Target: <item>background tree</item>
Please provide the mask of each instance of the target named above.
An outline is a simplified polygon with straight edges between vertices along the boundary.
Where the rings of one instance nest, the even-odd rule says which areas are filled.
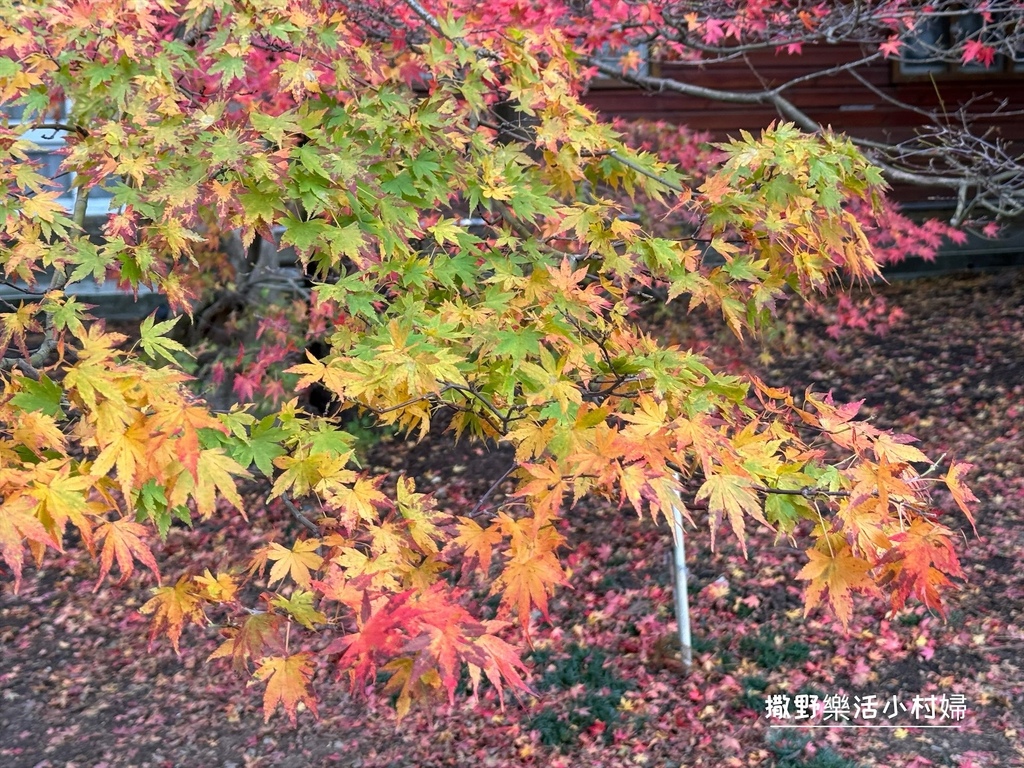
[[[695,353],[660,343],[636,326],[637,306],[652,291],[718,312],[737,336],[757,331],[788,291],[811,296],[839,274],[865,281],[879,270],[860,221],[846,206],[879,207],[882,176],[847,139],[825,132],[810,136],[789,123],[731,142],[698,190],[686,187],[678,170],[628,146],[577,99],[584,74],[571,37],[531,18],[497,28],[468,15],[406,3],[155,2],[0,4],[0,95],[11,118],[0,130],[0,171],[6,190],[0,258],[8,281],[23,286],[28,299],[0,316],[5,347],[0,422],[0,552],[17,588],[29,555],[39,564],[75,537],[97,557],[99,583],[117,566],[126,580],[139,562],[161,579],[149,540],[198,516],[263,515],[277,498],[291,511],[297,527],[220,572],[172,574],[142,609],[177,649],[186,625],[217,622],[227,638],[216,654],[265,684],[265,711],[317,708],[311,682],[317,671],[334,673],[359,688],[383,671],[403,713],[415,697],[438,693],[452,700],[463,666],[473,685],[526,687],[507,627],[514,619],[523,633],[564,577],[560,523],[584,494],[599,494],[657,518],[671,508],[682,478],[692,482],[714,533],[725,520],[743,545],[751,521],[807,542],[807,611],[824,601],[846,623],[853,592],[885,592],[896,610],[913,597],[939,608],[939,590],[960,574],[950,532],[928,503],[934,465],[907,438],[855,420],[858,408],[812,392],[798,398],[749,376],[724,375]],[[463,438],[513,447],[515,494],[498,503],[487,493],[460,516],[443,511],[405,476],[392,483],[359,469],[353,435],[333,420],[307,416],[286,393],[316,384],[336,396],[338,412],[425,436],[434,423]],[[201,291],[223,284],[198,320],[191,340],[242,345],[233,362],[207,358],[209,379],[252,405],[226,404],[225,391],[189,390],[190,351],[167,335],[176,321],[143,321],[136,342],[104,329],[68,289],[106,277],[162,291],[175,311],[190,312]],[[665,200],[700,226],[686,240],[656,236],[625,217],[607,192]],[[70,213],[34,158],[27,131],[62,131],[76,202]],[[470,615],[463,598],[475,579],[501,598],[497,620]],[[84,232],[89,195],[103,187],[113,192],[98,239]],[[312,291],[265,253],[288,245],[317,281]],[[495,112],[514,102],[530,129],[527,141],[509,141]],[[266,478],[265,503],[246,505],[236,483],[254,475]],[[965,465],[953,463],[944,480],[966,513]],[[327,337],[329,353],[294,364],[307,334]],[[236,236],[242,248],[229,260],[221,245]]]

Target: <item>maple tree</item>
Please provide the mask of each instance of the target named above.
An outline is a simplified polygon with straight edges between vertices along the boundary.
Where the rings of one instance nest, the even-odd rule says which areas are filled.
[[[7,282],[35,295],[4,313],[0,442],[0,553],[17,589],[29,556],[39,565],[76,535],[98,561],[98,587],[116,566],[123,582],[140,565],[164,579],[151,545],[174,525],[232,514],[259,516],[278,498],[301,530],[267,542],[246,562],[214,572],[173,574],[141,609],[178,650],[187,625],[220,624],[225,640],[213,655],[264,685],[265,712],[316,710],[313,676],[330,674],[361,690],[383,672],[402,715],[415,699],[438,694],[452,701],[464,667],[474,693],[484,678],[500,692],[528,688],[508,627],[515,622],[525,634],[555,587],[567,583],[560,524],[581,496],[596,494],[656,518],[671,513],[684,483],[696,490],[684,513],[706,515],[714,534],[725,520],[746,550],[746,527],[755,523],[807,541],[807,611],[824,601],[847,623],[853,592],[887,594],[895,611],[913,597],[941,610],[940,590],[961,574],[951,536],[929,501],[936,466],[905,437],[857,420],[858,404],[837,404],[828,393],[793,395],[749,375],[724,374],[692,351],[662,343],[637,326],[638,308],[653,295],[717,313],[738,337],[758,333],[787,294],[814,296],[838,277],[863,281],[879,274],[862,216],[883,210],[883,176],[846,137],[780,123],[722,145],[699,185],[649,152],[635,150],[579,101],[588,70],[565,23],[540,23],[518,4],[501,8],[516,25],[418,2],[311,5],[284,0],[109,3],[0,3],[0,99],[20,114],[0,127],[0,172],[7,189],[0,253]],[[511,446],[516,460],[471,510],[448,510],[403,476],[393,483],[362,470],[344,416],[424,437],[436,423],[460,438]],[[173,336],[186,320],[144,320],[135,343],[97,322],[70,289],[109,276],[133,290],[151,286],[193,320],[186,336]],[[61,131],[76,204],[67,211],[54,181],[40,173],[27,130]],[[622,201],[640,194],[695,224],[686,238],[661,235],[627,217]],[[335,397],[331,418],[312,416],[288,393],[316,385]],[[476,582],[501,598],[496,619],[473,615],[464,598]],[[88,198],[103,188],[112,196],[96,240],[84,229]],[[953,463],[944,480],[970,517],[965,464]],[[265,504],[247,505],[238,483],[259,476],[268,482]],[[293,248],[314,285],[281,267],[277,245]],[[209,341],[242,347],[233,359],[209,353]],[[529,133],[509,140],[508,105]],[[300,355],[309,339],[329,342],[325,356]],[[220,278],[225,282],[205,304],[193,303]],[[491,498],[505,479],[516,488],[499,502]]]

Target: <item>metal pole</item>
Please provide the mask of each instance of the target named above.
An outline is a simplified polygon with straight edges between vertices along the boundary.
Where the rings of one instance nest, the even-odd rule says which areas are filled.
[[[676,610],[682,662],[687,671],[692,667],[691,627],[690,622],[686,565],[685,556],[685,544],[683,524],[683,517],[680,510],[683,501],[680,496],[677,504],[672,506],[674,550],[674,575]]]

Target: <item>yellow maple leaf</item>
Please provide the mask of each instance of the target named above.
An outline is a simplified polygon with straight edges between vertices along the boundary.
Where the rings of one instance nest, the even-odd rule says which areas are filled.
[[[506,437],[516,448],[516,461],[520,463],[528,461],[533,458],[539,457],[546,451],[552,440],[558,422],[554,419],[549,419],[542,424],[527,421],[523,426],[509,432]]]
[[[415,482],[410,478],[400,477],[397,484],[397,507],[406,522],[409,535],[424,554],[436,554],[439,550],[437,543],[443,536],[438,524],[444,522],[448,516],[435,510],[436,503],[425,494],[415,492]]]
[[[228,573],[218,572],[215,577],[207,568],[203,575],[194,577],[195,582],[204,592],[206,597],[212,601],[220,603],[231,603],[237,595],[238,586],[234,576]]]
[[[212,514],[216,507],[217,491],[245,516],[243,503],[236,487],[234,477],[250,477],[250,474],[233,459],[225,454],[219,449],[211,448],[202,451],[197,464],[197,480],[193,494],[196,501],[196,508],[205,519]]]
[[[714,546],[715,531],[723,513],[727,515],[733,530],[740,542],[744,557],[747,556],[745,537],[745,515],[749,515],[768,526],[762,512],[760,500],[751,488],[752,482],[747,478],[729,474],[716,474],[707,478],[696,495],[697,500],[707,499],[709,512],[712,519],[712,546]]]
[[[884,458],[893,463],[928,463],[929,461],[926,455],[917,448],[900,441],[910,439],[908,438],[881,433],[876,439],[873,447],[876,455],[880,460]]]
[[[294,542],[292,549],[288,549],[277,543],[272,543],[267,554],[267,559],[274,561],[270,574],[268,584],[272,584],[289,575],[294,582],[305,589],[309,589],[311,576],[310,571],[319,569],[324,559],[315,551],[320,547],[321,543],[319,539],[307,539]]]
[[[43,472],[44,464],[37,468],[37,474],[41,474],[43,482],[35,482],[30,493],[39,503],[34,513],[47,529],[52,532],[58,542],[62,539],[67,521],[71,521],[79,531],[90,550],[93,544],[92,532],[93,528],[87,517],[88,513],[87,494],[96,480],[88,476],[71,477],[66,466],[60,472]],[[56,462],[46,462],[50,466]]]
[[[316,700],[313,695],[310,684],[313,671],[312,657],[310,653],[303,652],[289,656],[267,657],[261,660],[259,668],[254,672],[254,678],[259,681],[267,681],[267,687],[264,694],[264,713],[266,722],[276,709],[278,704],[282,705],[294,725],[297,719],[297,707],[300,702],[305,704],[316,716],[317,712]]]
[[[155,443],[160,442],[163,438],[152,434],[148,420],[140,414],[131,426],[120,434],[110,435],[98,435],[98,439],[109,440],[93,464],[90,471],[94,476],[105,476],[116,464],[117,470],[117,478],[126,499],[131,497],[131,489],[137,485],[136,478],[138,470],[148,464],[150,455],[155,451]]]
[[[299,497],[306,495],[315,487],[326,496],[330,497],[341,484],[351,481],[356,475],[344,468],[352,454],[349,452],[336,456],[321,452],[309,454],[303,448],[292,455],[279,456],[273,462],[276,467],[284,471],[274,482],[269,499],[273,499],[290,490],[294,496]]]
[[[641,437],[651,437],[666,427],[668,421],[667,406],[664,401],[659,401],[645,393],[641,393],[638,399],[638,408],[631,414],[623,413],[618,416],[633,425],[625,430],[629,435]]]
[[[66,437],[53,417],[47,414],[35,411],[26,411],[19,414],[11,434],[15,444],[21,443],[37,454],[42,453],[45,448],[52,448],[62,453],[66,450]]]
[[[388,500],[386,496],[376,488],[381,478],[374,479],[360,478],[351,487],[341,486],[335,489],[332,500],[332,505],[338,505],[345,513],[369,522],[376,522],[378,518],[377,507],[385,504]]]

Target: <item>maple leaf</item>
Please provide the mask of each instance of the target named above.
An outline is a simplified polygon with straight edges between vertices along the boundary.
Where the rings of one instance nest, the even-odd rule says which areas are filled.
[[[271,600],[271,605],[283,610],[300,624],[310,630],[314,630],[316,624],[324,624],[327,620],[325,615],[313,607],[314,594],[307,590],[297,589],[288,598],[278,595]]]
[[[973,39],[967,41],[964,46],[963,56],[962,60],[965,65],[977,60],[986,68],[991,68],[994,62],[996,54],[996,49],[980,40]]]
[[[334,492],[331,500],[333,505],[338,505],[345,513],[359,519],[369,522],[375,522],[378,518],[377,507],[385,505],[388,501],[387,497],[376,488],[383,478],[366,479],[360,477],[351,487],[345,486],[339,486]]]
[[[146,418],[140,415],[128,429],[114,436],[97,457],[89,471],[96,476],[105,476],[116,464],[118,480],[125,496],[130,498],[130,490],[135,483],[137,472],[148,464],[149,457],[155,445],[161,439],[153,435],[150,424]]]
[[[240,672],[247,670],[249,660],[263,657],[268,647],[281,647],[281,628],[284,621],[283,617],[274,613],[257,613],[247,616],[239,628],[231,627],[223,631],[227,638],[208,658],[208,660],[231,657],[233,669]]]
[[[522,464],[522,468],[528,472],[532,479],[521,484],[518,492],[524,495],[532,497],[532,506],[536,520],[539,524],[556,516],[564,495],[569,489],[568,481],[555,461],[551,460],[544,465]]]
[[[957,505],[975,527],[974,517],[968,504],[979,501],[972,491],[963,481],[963,476],[973,468],[972,464],[964,462],[953,462],[950,467],[944,479]]]
[[[627,432],[634,434],[642,438],[649,438],[665,428],[668,420],[666,402],[658,401],[645,393],[641,393],[638,402],[638,409],[630,414],[622,413],[619,417],[635,426],[627,428]]]
[[[492,556],[493,547],[502,541],[502,533],[497,526],[492,525],[485,529],[470,518],[458,517],[459,522],[457,526],[458,536],[453,540],[453,544],[464,549],[467,560],[478,560],[480,573],[487,574],[489,570]]]
[[[109,572],[115,557],[122,574],[119,584],[124,584],[134,571],[134,560],[137,559],[153,572],[159,584],[160,576],[156,562],[150,549],[142,539],[148,532],[144,526],[123,518],[112,522],[105,522],[96,528],[96,539],[105,541],[100,557],[100,574],[93,591],[97,591]]]
[[[809,560],[797,576],[798,579],[810,581],[805,597],[804,615],[806,616],[826,596],[833,610],[845,628],[848,626],[852,613],[851,591],[875,592],[874,582],[869,575],[872,564],[853,555],[849,548],[844,546],[834,553],[811,549],[807,552]]]
[[[358,631],[339,638],[326,649],[326,654],[343,652],[338,662],[339,670],[347,668],[353,692],[377,671],[378,658],[395,655],[405,643],[409,634],[416,634],[420,609],[410,602],[415,591],[409,590],[399,594],[389,596],[374,610],[369,594],[364,592],[363,601],[358,619]]]
[[[889,57],[898,55],[903,43],[902,37],[894,35],[879,45],[879,50],[883,53],[883,57],[888,59]]]
[[[517,606],[521,626],[526,630],[529,626],[529,614],[532,607],[536,606],[546,621],[548,617],[548,594],[557,585],[564,585],[568,583],[557,557],[550,551],[531,551],[527,550],[527,554],[521,554],[508,561],[495,583],[492,592],[503,590],[502,605],[506,607]]]
[[[318,713],[316,700],[311,687],[311,680],[314,669],[313,656],[307,652],[302,652],[289,656],[275,656],[262,659],[258,668],[254,673],[255,680],[268,682],[264,695],[264,710],[265,722],[269,719],[280,703],[294,726],[297,721],[297,708],[300,703],[305,704],[316,717]]]
[[[318,486],[327,479],[331,484],[331,488],[341,489],[344,484],[352,481],[355,476],[353,472],[345,469],[352,452],[334,456],[319,451],[308,455],[302,450],[293,455],[280,456],[272,461],[275,466],[285,471],[274,482],[269,499],[273,499],[290,490],[294,496],[300,497],[307,494],[314,486]]]
[[[16,377],[20,391],[10,400],[10,404],[28,411],[38,411],[52,417],[63,417],[64,413],[62,405],[63,391],[59,385],[42,373],[38,382],[26,377]]]
[[[745,534],[745,515],[749,515],[768,526],[761,509],[761,502],[751,487],[753,482],[747,478],[730,474],[714,474],[703,483],[696,496],[696,500],[707,499],[711,521],[712,547],[714,547],[715,531],[719,524],[723,513],[727,515],[734,532],[739,540],[744,557],[747,557]]]
[[[486,658],[466,635],[467,624],[474,624],[465,610],[444,599],[443,592],[436,586],[424,594],[418,602],[418,606],[424,613],[424,626],[420,635],[405,644],[403,651],[417,653],[417,657],[410,671],[410,677],[415,680],[431,669],[437,669],[442,683],[448,695],[449,703],[453,704],[462,661],[467,658],[476,663],[483,664]],[[484,628],[480,625],[476,625],[477,634]]]
[[[36,482],[30,493],[39,503],[34,515],[52,531],[57,542],[62,539],[66,524],[70,520],[78,530],[90,551],[93,546],[93,527],[88,518],[89,512],[87,493],[94,483],[94,479],[87,476],[71,476],[68,466],[63,466],[58,472],[46,478],[46,483]],[[42,472],[46,465],[39,465],[36,472]]]
[[[196,508],[205,519],[211,516],[216,507],[217,491],[245,516],[244,506],[235,484],[235,477],[247,478],[252,476],[234,460],[217,448],[212,448],[201,451],[196,465],[197,478],[193,495],[196,501]]]
[[[488,658],[482,667],[484,673],[498,692],[500,704],[504,708],[504,692],[502,681],[507,682],[513,689],[535,695],[535,693],[521,676],[528,670],[515,649],[496,635],[490,633],[503,622],[487,622],[487,633],[474,640]],[[474,664],[470,663],[470,671],[472,676]]]
[[[433,691],[441,687],[441,677],[435,669],[428,669],[418,676],[414,675],[415,658],[405,657],[400,657],[390,661],[381,668],[381,673],[390,673],[390,677],[384,687],[384,694],[398,694],[395,702],[396,722],[401,722],[408,714],[414,697],[424,699],[431,695]]]
[[[153,590],[154,596],[139,609],[144,615],[154,614],[150,636],[150,648],[161,630],[165,629],[175,651],[180,656],[179,640],[186,620],[201,626],[207,621],[202,606],[202,601],[191,579],[183,575],[173,587],[158,587]]]
[[[874,445],[874,451],[879,460],[884,458],[891,462],[912,463],[928,463],[929,461],[926,455],[914,446],[908,444],[916,439],[906,435],[891,435],[883,432],[877,436]]]
[[[23,541],[26,540],[59,549],[59,544],[32,512],[35,505],[32,499],[26,496],[12,498],[8,496],[0,506],[0,553],[14,574],[16,592],[20,587],[24,557]]]
[[[179,342],[165,336],[177,323],[180,318],[176,317],[154,325],[155,317],[155,312],[144,319],[140,326],[140,344],[147,354],[156,359],[161,357],[172,363],[176,362],[173,352],[178,352],[190,357],[193,355]]]
[[[423,553],[430,555],[438,553],[439,549],[437,543],[444,535],[438,525],[446,521],[447,515],[435,510],[436,503],[425,494],[415,493],[415,482],[410,478],[401,477],[397,484],[397,507],[406,523],[408,534]]]
[[[217,603],[229,603],[235,600],[239,588],[234,576],[228,573],[218,572],[215,577],[207,568],[203,575],[194,577],[195,583],[203,590],[205,598]]]
[[[358,588],[347,578],[345,570],[332,562],[328,567],[327,576],[322,580],[311,580],[311,586],[326,598],[343,604],[354,610],[358,610],[362,603],[364,591]]]
[[[205,408],[181,398],[174,401],[162,404],[153,421],[153,427],[175,436],[175,455],[192,476],[198,483],[198,465],[202,454],[199,433],[200,429],[211,429],[226,433],[226,427]]]
[[[322,545],[319,539],[296,540],[291,550],[286,548],[276,542],[271,545],[266,559],[274,561],[269,577],[268,584],[273,584],[289,575],[294,582],[305,589],[309,589],[311,577],[310,571],[319,569],[324,559],[315,551]]]
[[[918,517],[913,520],[908,528],[891,536],[897,547],[885,555],[882,562],[888,565],[885,579],[893,581],[892,604],[894,610],[901,610],[907,598],[913,596],[922,601],[925,605],[942,613],[942,605],[939,589],[951,585],[947,575],[962,578],[963,574],[948,530]]]

